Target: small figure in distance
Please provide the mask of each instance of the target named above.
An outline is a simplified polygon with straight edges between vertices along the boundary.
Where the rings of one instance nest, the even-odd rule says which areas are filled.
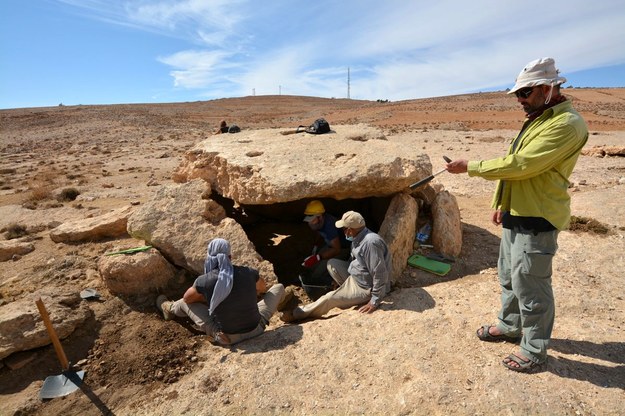
[[[219,127],[215,132],[214,134],[217,134],[228,133],[229,128],[225,120],[221,120],[220,123]]]

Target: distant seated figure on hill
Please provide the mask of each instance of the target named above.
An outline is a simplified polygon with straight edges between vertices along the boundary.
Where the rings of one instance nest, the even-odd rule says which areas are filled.
[[[225,120],[221,120],[219,128],[216,130],[214,134],[218,134],[227,133],[229,128]]]
[[[268,291],[264,280],[257,270],[247,267],[232,265],[230,243],[226,240],[217,237],[209,242],[204,268],[205,273],[197,278],[194,283],[184,294],[182,298],[174,302],[161,295],[156,299],[156,305],[166,321],[178,317],[189,317],[194,323],[196,328],[206,333],[211,341],[223,345],[231,345],[262,334],[285,296],[285,290],[283,284],[274,284]],[[258,295],[263,295],[261,300],[257,302]]]

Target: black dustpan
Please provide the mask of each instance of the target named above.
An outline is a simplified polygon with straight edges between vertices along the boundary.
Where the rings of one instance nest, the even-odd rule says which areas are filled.
[[[61,344],[51,322],[47,311],[40,297],[36,302],[40,314],[43,320],[63,370],[62,374],[55,376],[48,376],[45,380],[39,395],[40,399],[48,399],[65,396],[80,388],[84,375],[84,371],[77,372],[70,370],[69,363]]]

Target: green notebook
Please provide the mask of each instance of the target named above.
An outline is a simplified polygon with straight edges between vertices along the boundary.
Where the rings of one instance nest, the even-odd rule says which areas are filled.
[[[151,245],[148,245],[144,246],[118,251],[104,254],[108,256],[112,255],[125,254],[130,254],[138,252],[150,250],[149,249],[153,247]]]
[[[408,260],[408,264],[413,267],[419,268],[426,271],[442,276],[446,275],[451,269],[451,265],[446,263],[430,259],[418,254],[412,254]]]

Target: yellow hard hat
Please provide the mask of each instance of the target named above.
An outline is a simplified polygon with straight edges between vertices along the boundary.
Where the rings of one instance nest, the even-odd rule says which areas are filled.
[[[304,214],[308,216],[320,215],[324,213],[325,213],[325,209],[321,201],[317,200],[312,200],[306,206]]]

